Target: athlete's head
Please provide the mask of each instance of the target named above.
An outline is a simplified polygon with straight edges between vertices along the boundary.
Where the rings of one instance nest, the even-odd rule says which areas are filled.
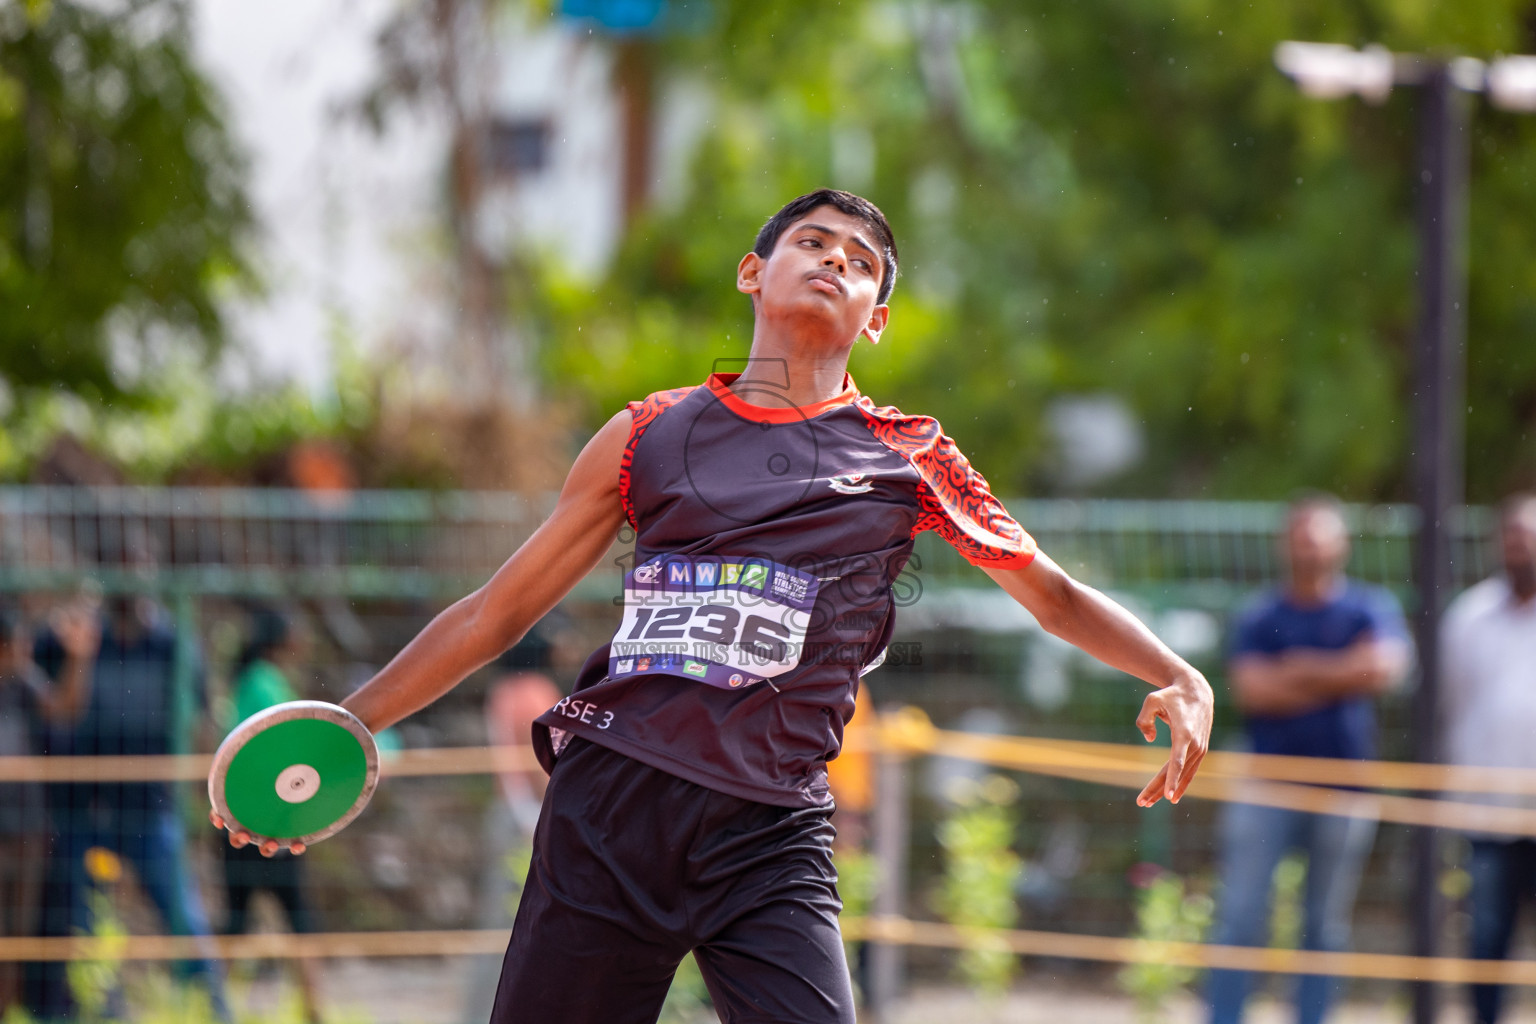
[[[791,319],[811,317],[824,323],[830,317],[834,327],[851,339],[861,334],[877,341],[888,315],[886,304],[897,276],[897,251],[891,230],[882,212],[867,200],[843,191],[822,189],[795,199],[770,218],[759,232],[752,252],[742,259],[738,272],[738,288],[752,297],[755,315]]]

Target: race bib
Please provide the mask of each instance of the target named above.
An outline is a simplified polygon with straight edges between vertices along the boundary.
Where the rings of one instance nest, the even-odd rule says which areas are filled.
[[[610,645],[609,678],[654,673],[680,676],[725,689],[740,689],[788,672],[799,664],[819,584],[816,576],[761,558],[668,555],[655,557],[624,574],[625,616]]]

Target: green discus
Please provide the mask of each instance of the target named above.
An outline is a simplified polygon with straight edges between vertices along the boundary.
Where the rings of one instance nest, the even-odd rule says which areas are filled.
[[[337,833],[362,811],[376,788],[379,768],[378,752],[373,737],[359,719],[341,707],[326,702],[305,700],[281,703],[250,716],[231,731],[216,751],[209,776],[209,800],[231,831],[246,830],[257,843],[271,838],[286,846],[296,841],[308,845]]]

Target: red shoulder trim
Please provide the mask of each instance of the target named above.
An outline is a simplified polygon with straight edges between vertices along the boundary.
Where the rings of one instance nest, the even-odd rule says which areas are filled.
[[[676,404],[694,390],[694,386],[652,393],[641,401],[626,403],[632,417],[631,430],[623,452],[619,474],[620,498],[624,514],[631,527],[638,531],[638,525],[630,496],[633,460],[638,441],[648,426],[667,409]]]
[[[918,472],[920,512],[911,535],[934,529],[972,564],[992,568],[1022,568],[1031,563],[1037,552],[1035,541],[992,494],[988,485],[932,417],[903,415],[896,407],[876,407],[868,397],[860,397],[856,403],[873,435],[888,448],[905,458]]]

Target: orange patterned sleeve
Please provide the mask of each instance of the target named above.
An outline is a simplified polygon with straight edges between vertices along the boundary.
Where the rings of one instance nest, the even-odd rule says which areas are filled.
[[[621,504],[626,518],[632,528],[639,529],[630,495],[633,464],[637,445],[646,428],[663,412],[687,396],[695,388],[686,387],[651,394],[642,400],[626,403],[632,417],[630,433],[621,460],[619,479]]]
[[[904,457],[919,475],[918,498],[920,510],[912,535],[929,529],[939,534],[973,565],[989,568],[1009,569],[1029,566],[1038,551],[1034,540],[991,492],[987,482],[931,417],[907,416],[892,407],[876,407],[866,396],[858,402],[871,431],[884,445]]]

